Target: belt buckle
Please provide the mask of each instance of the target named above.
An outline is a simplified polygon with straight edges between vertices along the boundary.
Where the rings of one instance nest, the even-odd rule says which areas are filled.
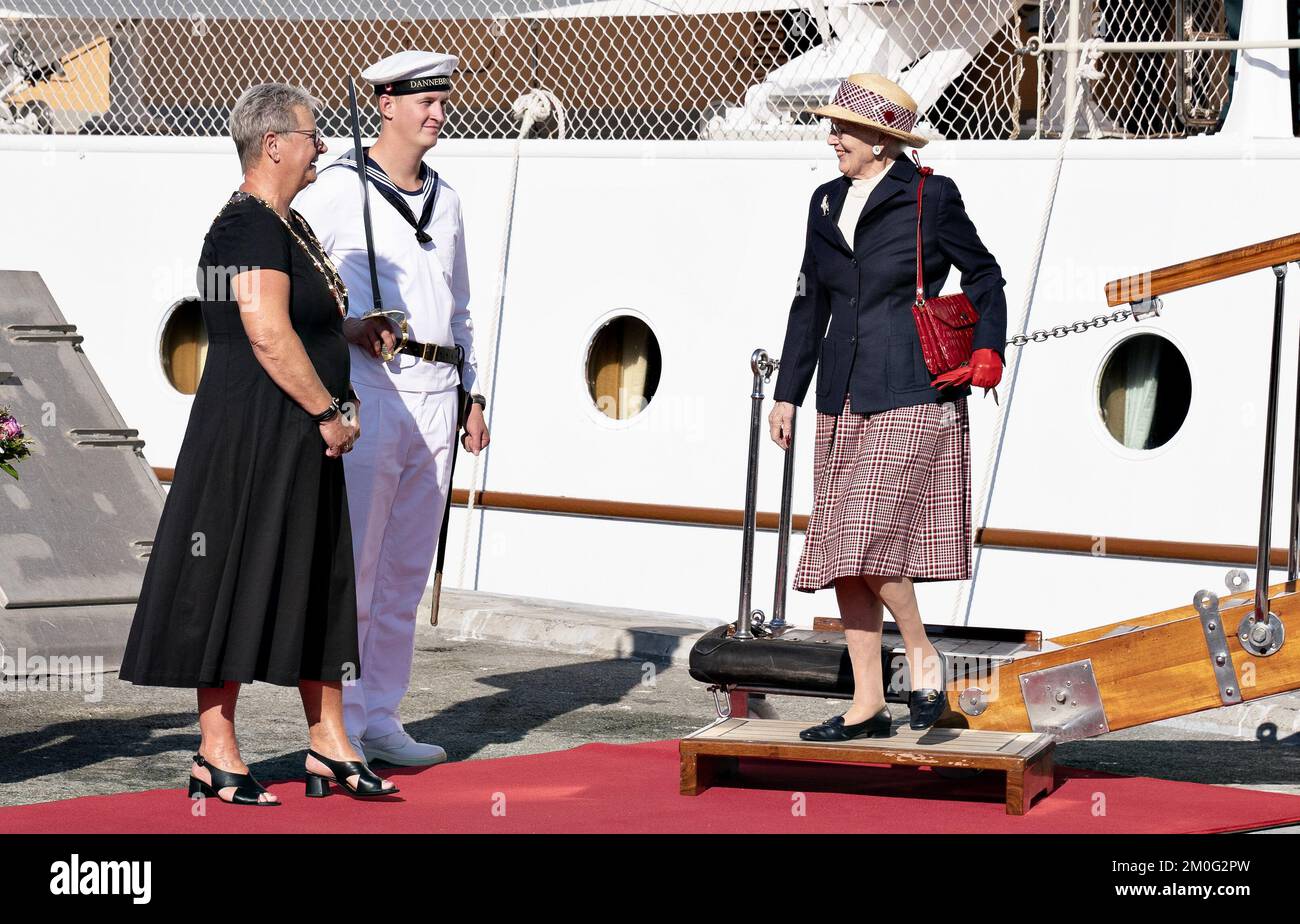
[[[426,343],[422,344],[421,353],[421,359],[424,361],[431,361],[428,354],[432,345],[435,349],[435,356],[436,354],[436,346]]]

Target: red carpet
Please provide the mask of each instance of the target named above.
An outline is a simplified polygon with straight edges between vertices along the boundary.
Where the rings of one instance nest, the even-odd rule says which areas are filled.
[[[922,769],[742,762],[742,777],[750,789],[714,788],[697,797],[679,796],[677,741],[630,745],[590,744],[572,750],[498,759],[465,761],[423,769],[380,769],[401,787],[401,795],[378,801],[355,800],[335,788],[327,799],[306,800],[301,779],[267,785],[285,804],[272,808],[233,806],[209,799],[205,816],[194,816],[178,772],[178,788],[75,799],[0,809],[0,833],[290,833],[617,832],[692,833],[1212,833],[1300,822],[1300,796],[1242,790],[1229,787],[1118,776],[1057,766],[1057,789],[1020,818],[1004,815],[1002,773],[953,782]],[[796,792],[804,794],[803,814],[797,814]]]

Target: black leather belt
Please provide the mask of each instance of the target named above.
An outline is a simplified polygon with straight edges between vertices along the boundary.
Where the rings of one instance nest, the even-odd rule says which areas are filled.
[[[398,351],[431,362],[442,362],[454,365],[458,364],[457,351],[455,347],[449,347],[432,344],[426,344],[412,340],[407,340]]]

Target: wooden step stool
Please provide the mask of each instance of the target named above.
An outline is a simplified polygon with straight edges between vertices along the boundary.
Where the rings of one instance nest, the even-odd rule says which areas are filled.
[[[997,770],[1006,772],[1006,814],[1023,815],[1039,795],[1048,795],[1054,787],[1053,738],[1041,733],[1013,733],[937,727],[921,731],[911,730],[905,721],[896,721],[889,737],[859,738],[842,742],[807,742],[799,739],[799,731],[810,726],[808,722],[738,718],[729,718],[705,727],[680,740],[681,794],[695,796],[714,785],[724,785],[724,777],[736,775],[740,757],[798,761],[820,761]]]

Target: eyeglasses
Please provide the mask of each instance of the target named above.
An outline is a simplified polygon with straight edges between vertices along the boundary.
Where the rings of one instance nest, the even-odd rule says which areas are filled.
[[[314,129],[310,130],[287,130],[286,133],[299,133],[309,136],[315,146],[319,147],[322,142],[323,137],[319,129]]]
[[[852,137],[861,137],[852,135],[846,126],[840,125],[832,121],[830,124],[829,135],[833,137],[838,138],[843,135],[848,134]],[[881,144],[887,140],[882,134],[878,139]]]

